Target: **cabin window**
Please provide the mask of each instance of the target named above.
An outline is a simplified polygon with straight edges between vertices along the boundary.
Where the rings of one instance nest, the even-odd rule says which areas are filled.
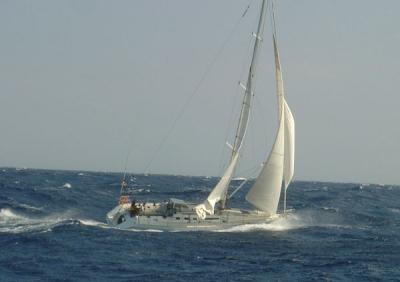
[[[180,220],[180,217],[176,217],[176,220]]]
[[[116,223],[120,224],[126,221],[125,217],[126,216],[122,215],[118,218],[118,222]]]
[[[190,220],[190,218],[188,217],[183,218],[186,220]]]
[[[193,220],[197,220],[197,218],[193,218]]]

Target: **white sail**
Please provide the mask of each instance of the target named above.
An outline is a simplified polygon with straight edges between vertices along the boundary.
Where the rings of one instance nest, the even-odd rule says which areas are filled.
[[[206,201],[196,207],[196,209],[200,214],[204,212],[203,211],[209,214],[214,214],[214,208],[216,203],[224,199],[225,195],[226,192],[230,182],[231,182],[235,167],[238,160],[239,155],[237,152],[233,157],[231,161],[224,174],[218,183],[209,195]]]
[[[289,107],[285,99],[284,104],[285,126],[285,135],[284,158],[284,183],[285,189],[287,189],[293,177],[294,173],[294,164],[295,142],[295,124],[293,116]]]
[[[197,214],[204,216],[204,212],[213,215],[215,204],[220,201],[221,203],[221,207],[224,208],[227,195],[227,191],[235,170],[236,165],[239,157],[239,152],[242,146],[248,124],[250,112],[250,108],[253,94],[253,86],[252,82],[255,76],[258,55],[259,53],[259,46],[262,39],[261,36],[263,29],[264,21],[266,10],[265,0],[263,0],[261,6],[259,19],[258,23],[257,34],[255,34],[255,40],[251,63],[250,65],[247,82],[245,88],[245,93],[243,99],[241,111],[235,137],[234,146],[233,144],[231,159],[222,177],[210,194],[205,202],[196,207]]]
[[[276,91],[278,103],[278,119],[281,115],[282,107],[283,106],[284,92],[283,81],[279,54],[277,46],[275,34],[274,36],[273,34],[274,57],[275,55],[275,67],[276,87]]]
[[[284,154],[284,178],[285,190],[288,187],[293,177],[294,171],[294,163],[295,125],[293,116],[289,107],[284,97],[284,91],[282,73],[279,53],[277,45],[275,33],[273,35],[273,40],[275,60],[276,83],[276,87],[278,102],[278,115],[279,117],[283,108],[284,114],[284,118],[285,128],[284,133],[285,137]]]
[[[280,196],[283,176],[284,156],[284,137],[285,130],[284,126],[285,122],[284,117],[284,111],[281,111],[281,117],[280,115],[279,125],[275,142],[269,155],[267,160],[264,164],[262,169],[254,184],[246,196],[246,200],[260,210],[264,211],[272,215],[276,213]]]
[[[294,171],[294,141],[295,135],[294,126],[294,119],[289,107],[284,97],[284,91],[282,73],[278,48],[276,40],[274,15],[273,18],[273,26],[274,30],[273,37],[273,42],[275,62],[276,90],[278,105],[278,114],[279,126],[275,142],[271,152],[261,172],[257,178],[256,182],[246,196],[246,200],[252,204],[257,208],[270,214],[275,214],[278,206],[282,185],[282,180],[284,180],[285,188],[285,205],[284,209],[286,209],[286,190],[293,177]]]

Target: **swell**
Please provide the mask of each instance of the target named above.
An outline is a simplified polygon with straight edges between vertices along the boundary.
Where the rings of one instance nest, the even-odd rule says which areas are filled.
[[[0,211],[0,233],[22,233],[44,231],[51,231],[54,227],[63,225],[67,225],[76,223],[77,219],[74,218],[72,211],[67,211],[63,213],[57,213],[51,214],[47,216],[41,216],[27,215],[16,211],[9,208],[2,208]]]

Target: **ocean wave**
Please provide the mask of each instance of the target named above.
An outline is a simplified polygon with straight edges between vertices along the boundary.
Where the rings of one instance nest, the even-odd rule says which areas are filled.
[[[18,204],[19,207],[30,210],[37,211],[42,211],[43,209],[43,207],[36,207],[26,204]]]
[[[103,228],[110,228],[110,226],[103,222],[98,221],[90,219],[78,219],[79,223],[86,226],[91,226]]]
[[[41,231],[48,230],[60,225],[72,224],[76,221],[70,216],[71,212],[66,212],[62,214],[54,214],[49,216],[37,218],[24,215],[7,208],[0,209],[0,233],[21,233],[37,231]]]
[[[32,232],[50,232],[55,227],[74,224],[80,224],[84,226],[107,229],[112,229],[131,232],[157,232],[155,233],[163,232],[162,230],[152,229],[143,230],[135,229],[121,229],[107,225],[106,223],[91,219],[74,217],[71,211],[69,211],[59,214],[54,214],[44,217],[37,218],[35,217],[30,217],[19,213],[8,208],[2,208],[0,211],[0,233],[10,233],[14,234]]]
[[[143,230],[137,229],[130,228],[132,229],[122,229],[115,227],[109,225],[103,222],[98,221],[90,219],[78,219],[79,223],[86,226],[97,227],[105,229],[111,229],[123,231],[132,232],[154,232],[158,233],[163,232],[162,230],[154,229],[147,229]]]

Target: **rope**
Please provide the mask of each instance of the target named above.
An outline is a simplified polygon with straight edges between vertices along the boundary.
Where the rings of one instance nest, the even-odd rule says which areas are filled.
[[[157,147],[149,161],[144,168],[144,171],[146,174],[148,170],[157,156],[158,156],[162,149],[165,143],[171,135],[177,124],[183,115],[187,107],[198,92],[204,81],[222,52],[225,48],[227,44],[231,39],[234,33],[249,9],[250,5],[248,5],[237,22],[235,24],[229,34],[227,38],[223,43],[212,60],[207,66],[205,71],[196,85],[193,92],[188,98],[178,113],[177,117],[174,120],[171,126],[164,137],[160,143]]]

